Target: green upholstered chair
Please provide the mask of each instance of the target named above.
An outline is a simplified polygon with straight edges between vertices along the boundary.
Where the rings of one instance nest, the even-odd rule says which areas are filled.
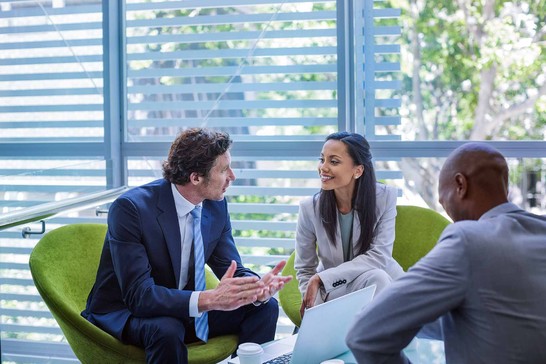
[[[64,226],[51,231],[43,236],[31,253],[29,264],[33,279],[40,294],[60,326],[72,349],[82,363],[145,363],[145,355],[143,350],[137,347],[123,344],[112,336],[90,323],[80,315],[86,304],[87,297],[94,283],[107,227],[103,224],[74,224]],[[228,335],[209,339],[207,344],[188,344],[189,363],[216,363],[224,359],[236,350],[238,339],[237,335]],[[216,286],[219,280],[208,270],[207,275],[207,289]]]
[[[431,209],[414,206],[397,206],[397,214],[395,226],[395,239],[393,249],[393,256],[399,263],[405,271],[430,251],[437,241],[445,227],[451,222],[438,213]],[[279,292],[279,300],[284,312],[298,328],[301,323],[301,316],[299,312],[302,300],[299,290],[294,267],[295,251],[290,256],[285,267],[281,273],[282,276],[292,275],[293,279]]]
[[[395,239],[393,247],[393,256],[402,267],[406,271],[433,248],[446,226],[450,224],[450,221],[436,211],[426,208],[415,206],[405,206],[401,205],[397,207],[397,212],[395,232]]]
[[[279,301],[283,310],[290,320],[294,323],[296,327],[299,327],[301,323],[300,309],[302,301],[302,297],[299,288],[299,284],[296,276],[296,272],[294,267],[295,251],[289,256],[286,264],[281,273],[282,276],[293,276],[292,280],[285,284],[283,288],[278,293],[279,297]]]

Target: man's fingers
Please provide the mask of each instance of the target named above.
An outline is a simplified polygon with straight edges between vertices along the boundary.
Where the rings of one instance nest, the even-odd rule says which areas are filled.
[[[258,281],[258,277],[235,277],[237,278],[226,279],[221,282],[223,286],[225,291],[229,292],[234,295],[239,293],[248,294],[248,292],[261,292],[265,287],[262,281]]]
[[[263,276],[261,280],[267,285],[269,285],[275,280],[280,278],[281,279],[286,282],[289,281],[292,277],[290,276],[286,276],[291,278],[286,278],[283,276],[277,276],[282,270],[286,264],[286,261],[283,260],[278,263],[270,272]]]
[[[244,301],[248,303],[254,302],[257,300],[258,296],[261,292],[261,290],[244,290],[246,291],[241,291],[233,294],[232,296],[234,300],[239,301]]]
[[[264,282],[270,287],[281,287],[286,283],[292,280],[293,277],[291,276],[274,276],[273,278],[268,281],[270,282]],[[281,288],[277,289],[278,290]]]
[[[238,286],[238,289],[250,289],[260,287],[264,287],[264,283],[260,281],[257,277],[252,276],[252,277],[248,276],[250,277],[240,277],[232,278],[229,283],[234,286]]]
[[[273,275],[277,275],[278,273],[282,271],[282,270],[286,264],[286,261],[284,260],[282,261],[281,261],[273,268],[271,272]]]
[[[236,262],[233,259],[229,267],[222,278],[222,280],[228,278],[233,278],[233,276],[236,270],[237,266]]]

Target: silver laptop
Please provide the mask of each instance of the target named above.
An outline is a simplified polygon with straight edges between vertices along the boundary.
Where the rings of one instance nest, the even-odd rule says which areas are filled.
[[[370,303],[374,295],[376,286],[372,285],[363,289],[351,293],[306,310],[298,334],[264,345],[264,352],[263,361],[267,362],[280,357],[289,357],[289,362],[293,364],[316,364],[328,359],[335,358],[350,351],[345,343],[345,338],[356,314],[366,305]],[[238,357],[227,361],[231,364],[239,364]]]

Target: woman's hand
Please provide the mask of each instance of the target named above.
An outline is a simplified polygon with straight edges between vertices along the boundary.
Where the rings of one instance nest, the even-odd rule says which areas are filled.
[[[322,285],[322,282],[319,275],[315,273],[308,282],[307,289],[305,294],[303,298],[302,304],[300,308],[300,312],[302,319],[306,308],[307,309],[313,307],[319,290]]]

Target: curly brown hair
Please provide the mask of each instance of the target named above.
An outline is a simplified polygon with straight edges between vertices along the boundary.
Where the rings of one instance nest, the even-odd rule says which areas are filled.
[[[218,156],[224,154],[230,148],[232,141],[227,133],[201,128],[191,128],[180,133],[172,144],[169,152],[168,159],[163,162],[163,175],[165,179],[174,184],[183,185],[190,181],[190,175],[194,172],[207,178]]]

